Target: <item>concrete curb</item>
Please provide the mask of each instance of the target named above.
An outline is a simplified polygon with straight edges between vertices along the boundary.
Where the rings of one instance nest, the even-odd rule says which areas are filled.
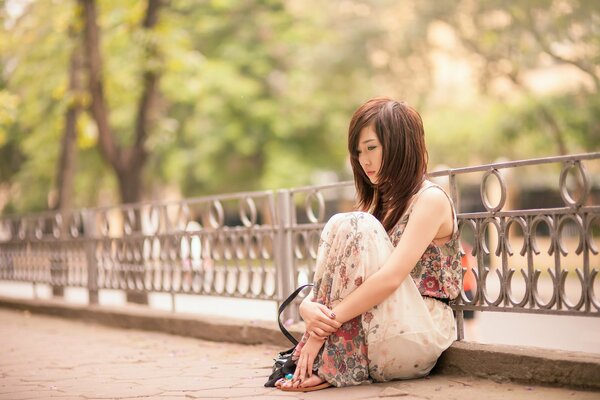
[[[491,379],[495,381],[513,381],[525,383],[600,390],[600,355],[525,347],[497,345],[488,345],[465,342],[455,342],[440,358],[433,372],[438,374],[467,375]],[[0,307],[86,321],[126,329],[135,329],[160,332],[214,341],[230,342],[246,344],[271,344],[287,349],[292,345],[280,332],[276,323],[252,322],[222,318],[216,319],[196,315],[174,314],[169,312],[134,306],[115,308],[99,306],[75,305],[55,300],[31,300],[0,297]],[[301,326],[289,330],[298,337],[302,334]]]
[[[112,307],[92,305],[78,305],[58,300],[34,300],[0,297],[0,307],[26,311],[36,313],[86,321],[119,328],[132,329],[160,332],[213,341],[246,344],[271,344],[288,348],[292,346],[289,340],[282,335],[276,323],[257,321],[246,321],[221,317],[217,319],[201,315],[174,313],[154,309],[143,306],[129,305],[125,307]],[[302,330],[292,328],[288,330],[297,337],[301,336]]]
[[[536,384],[600,390],[600,355],[576,352],[517,346],[480,344],[469,342],[455,342],[450,348],[443,353],[432,373],[467,375],[490,379],[498,382],[511,381],[529,384]]]

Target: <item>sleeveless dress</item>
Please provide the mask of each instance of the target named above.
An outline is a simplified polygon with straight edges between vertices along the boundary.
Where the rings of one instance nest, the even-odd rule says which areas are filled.
[[[410,274],[392,295],[369,311],[345,323],[326,340],[314,366],[318,376],[337,387],[358,385],[367,380],[384,381],[422,377],[428,374],[443,351],[449,347],[456,338],[453,310],[444,302],[434,298],[453,300],[460,292],[462,269],[460,262],[461,253],[455,211],[450,198],[446,195],[451,203],[454,222],[453,232],[449,240],[442,245],[431,243]],[[413,205],[423,191],[440,187],[427,181],[413,198],[413,202],[388,235],[381,223],[371,214],[364,212],[355,212],[336,214],[328,221],[321,235],[314,279],[313,300],[332,308],[382,266],[399,241],[410,216]],[[294,351],[296,357],[308,338],[306,333]]]

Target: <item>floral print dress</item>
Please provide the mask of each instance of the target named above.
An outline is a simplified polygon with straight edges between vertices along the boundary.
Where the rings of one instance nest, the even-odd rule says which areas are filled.
[[[431,244],[411,273],[412,279],[407,278],[392,295],[369,311],[345,323],[333,334],[328,337],[314,366],[318,376],[335,386],[357,385],[367,380],[383,381],[421,377],[427,375],[433,367],[441,353],[450,346],[456,337],[454,317],[451,308],[443,302],[431,297],[451,299],[457,297],[460,287],[461,266],[457,224],[454,215],[454,232],[448,242],[441,245]],[[359,286],[367,278],[381,267],[399,241],[413,208],[411,204],[389,235],[378,220],[369,213],[357,212],[338,214],[330,219],[322,232],[314,279],[313,300],[332,308]],[[414,197],[415,201],[424,190],[437,186],[426,181],[421,190]],[[296,356],[308,338],[306,333],[296,349]]]

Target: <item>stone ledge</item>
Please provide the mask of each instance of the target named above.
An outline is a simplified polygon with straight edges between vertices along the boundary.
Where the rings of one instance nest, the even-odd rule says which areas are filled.
[[[513,381],[525,383],[600,390],[600,355],[526,347],[498,345],[489,345],[466,342],[455,342],[441,357],[433,372],[440,374],[466,375],[486,378],[496,381]],[[76,305],[56,300],[31,300],[0,297],[0,307],[81,320],[126,329],[135,329],[160,332],[214,341],[232,342],[246,344],[271,344],[285,348],[292,346],[280,332],[276,323],[260,322],[252,322],[223,318],[218,319],[195,315],[170,313],[141,306],[113,307]],[[289,330],[298,337],[302,334],[300,326]]]
[[[246,321],[222,317],[217,318],[193,314],[175,313],[153,309],[145,306],[128,305],[124,307],[112,307],[93,305],[80,305],[69,303],[59,300],[32,300],[4,297],[0,297],[0,307],[21,310],[36,313],[86,321],[119,328],[144,330],[160,332],[213,341],[247,344],[271,344],[288,348],[292,345],[281,333],[277,324],[259,321]],[[302,334],[302,330],[291,328],[290,332],[298,337]]]
[[[469,342],[455,342],[450,348],[443,353],[434,369],[434,373],[467,375],[485,378],[500,382],[505,381],[512,381],[524,383],[600,390],[600,355],[587,353],[518,346],[481,344]]]

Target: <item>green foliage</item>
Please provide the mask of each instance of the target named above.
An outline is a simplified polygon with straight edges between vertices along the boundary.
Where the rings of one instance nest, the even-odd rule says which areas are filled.
[[[347,81],[338,81],[339,71],[329,71],[322,65],[319,53],[324,41],[332,40],[328,32],[308,16],[292,14],[283,1],[212,2],[200,4],[182,1],[174,3],[166,19],[178,22],[164,30],[169,46],[165,51],[167,69],[163,78],[161,90],[170,101],[169,114],[175,122],[168,124],[176,127],[169,147],[165,136],[163,146],[155,148],[160,162],[154,164],[158,169],[167,160],[177,160],[177,167],[171,166],[161,172],[164,181],[181,180],[183,193],[189,196],[216,192],[308,184],[309,171],[318,168],[340,169],[343,158],[337,150],[345,138],[346,120],[354,104],[342,102],[343,95],[352,93]]]
[[[371,96],[386,95],[407,100],[422,112],[432,165],[443,163],[454,167],[491,162],[500,156],[513,159],[556,154],[557,147],[551,125],[560,129],[569,152],[598,151],[600,144],[600,105],[597,67],[600,63],[599,7],[597,2],[541,0],[529,2],[490,0],[423,1],[211,0],[172,0],[160,10],[157,28],[151,34],[141,28],[146,1],[126,0],[122,1],[98,1],[106,97],[110,111],[110,121],[120,145],[132,144],[143,71],[152,70],[161,74],[157,118],[154,122],[146,146],[150,156],[145,169],[146,197],[159,197],[164,187],[178,188],[183,196],[305,185],[316,170],[343,171],[346,160],[346,129],[353,110]],[[76,39],[69,31],[78,32],[83,26],[74,1],[33,0],[17,15],[8,15],[8,1],[0,3],[0,67],[0,183],[9,185],[14,196],[4,210],[20,212],[44,209],[54,188],[65,111],[75,95],[68,92],[68,61]],[[78,158],[74,202],[77,207],[118,202],[118,188],[113,174],[97,151],[97,128],[87,112],[78,121]],[[435,72],[441,68],[432,56],[441,49],[430,37],[434,27],[443,22],[456,37],[450,56],[466,60],[478,89],[439,94]],[[580,85],[542,93],[529,89],[527,76],[560,65],[567,65],[584,77]],[[509,93],[498,93],[495,88],[500,80],[510,87]]]

